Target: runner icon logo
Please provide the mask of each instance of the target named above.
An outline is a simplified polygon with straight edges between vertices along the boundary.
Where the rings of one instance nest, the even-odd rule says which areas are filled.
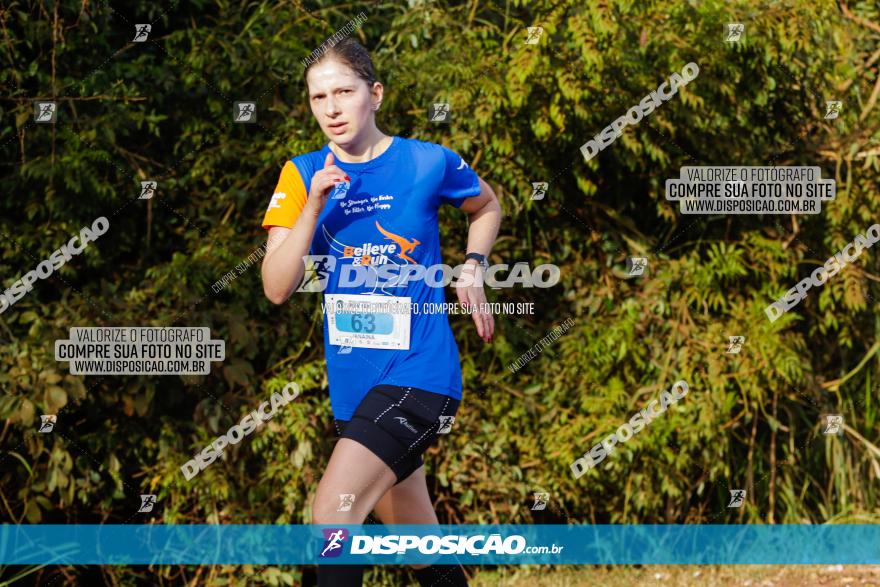
[[[324,558],[339,557],[343,550],[343,543],[349,536],[348,530],[342,528],[337,529],[323,529],[324,537],[324,545],[320,557]]]
[[[730,508],[740,508],[744,502],[744,498],[746,494],[745,490],[738,489],[736,490],[730,490],[730,501],[727,507]]]
[[[57,420],[57,415],[41,415],[41,424],[38,433],[50,433],[54,428],[54,426]]]
[[[728,349],[725,353],[737,354],[739,353],[745,340],[745,336],[729,336],[729,345]]]
[[[739,42],[743,34],[745,29],[744,24],[740,23],[726,23],[727,31],[725,42]]]
[[[342,512],[345,511],[351,511],[352,506],[355,499],[355,494],[339,494],[340,500],[340,504],[336,511]]]
[[[52,102],[37,102],[35,105],[35,123],[56,123],[56,103]]]
[[[332,255],[307,255],[302,258],[306,267],[302,282],[296,292],[321,292],[325,291],[329,281],[329,275],[335,270],[336,264],[336,257]]]
[[[643,274],[645,269],[647,265],[647,258],[641,257],[628,257],[627,262],[628,276],[639,276]]]
[[[141,193],[138,199],[152,199],[154,195],[157,188],[157,181],[141,181]]]
[[[256,123],[257,121],[256,115],[257,115],[255,102],[234,102],[234,123]]]
[[[446,434],[450,432],[455,419],[454,416],[439,416],[439,427],[438,434]]]
[[[432,103],[429,108],[429,121],[434,122],[449,123],[450,119],[449,114],[449,103]]]
[[[542,36],[543,31],[543,27],[527,27],[527,31],[528,35],[525,44],[537,44]]]
[[[547,502],[549,498],[549,493],[541,493],[537,492],[533,494],[535,502],[531,508],[532,511],[538,511],[546,509]]]
[[[151,32],[151,24],[135,24],[136,32],[135,36],[132,42],[143,42],[147,41],[149,33]]]
[[[826,114],[824,115],[824,119],[836,119],[839,115],[842,104],[842,101],[826,101]]]
[[[824,435],[838,435],[842,434],[842,429],[844,422],[843,416],[838,414],[826,415],[826,427],[824,431]]]
[[[141,504],[138,511],[140,513],[148,513],[152,511],[155,504],[157,500],[157,496],[152,494],[148,495],[141,495]]]
[[[531,200],[535,200],[538,201],[543,199],[549,186],[549,182],[532,182],[533,190],[531,196]]]
[[[329,199],[341,199],[345,198],[350,187],[350,181],[341,181],[335,185]]]

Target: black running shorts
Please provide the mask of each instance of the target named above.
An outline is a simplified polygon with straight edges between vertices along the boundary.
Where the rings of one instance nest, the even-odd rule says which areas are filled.
[[[400,483],[423,464],[422,455],[438,438],[441,425],[445,424],[444,430],[448,431],[451,424],[448,417],[455,417],[460,401],[447,396],[415,388],[381,384],[372,388],[358,406],[351,420],[335,420],[337,433],[340,438],[349,438],[367,447],[392,469]]]

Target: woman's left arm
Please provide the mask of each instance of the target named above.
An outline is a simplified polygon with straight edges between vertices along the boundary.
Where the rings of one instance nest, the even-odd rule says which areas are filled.
[[[479,178],[481,193],[477,196],[465,199],[459,209],[469,214],[469,229],[466,253],[479,253],[485,256],[487,260],[498,233],[502,215],[502,210],[494,191],[486,182]],[[494,332],[494,317],[485,309],[486,298],[483,286],[482,268],[474,259],[466,261],[462,273],[469,272],[473,274],[472,285],[456,288],[459,302],[477,309],[471,314],[476,326],[478,334],[486,343],[491,342]]]

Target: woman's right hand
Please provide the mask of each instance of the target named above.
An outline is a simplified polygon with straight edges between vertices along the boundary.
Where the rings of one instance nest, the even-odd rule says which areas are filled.
[[[332,152],[329,152],[325,160],[324,168],[315,173],[312,178],[307,201],[305,208],[317,217],[323,210],[330,192],[333,187],[340,181],[350,181],[349,176],[340,168],[334,164],[334,157]]]

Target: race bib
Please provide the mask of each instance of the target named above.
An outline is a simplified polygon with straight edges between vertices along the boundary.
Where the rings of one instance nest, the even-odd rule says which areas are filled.
[[[330,344],[355,347],[397,350],[409,350],[410,336],[411,298],[379,295],[329,294],[325,294],[324,298],[328,321]]]

